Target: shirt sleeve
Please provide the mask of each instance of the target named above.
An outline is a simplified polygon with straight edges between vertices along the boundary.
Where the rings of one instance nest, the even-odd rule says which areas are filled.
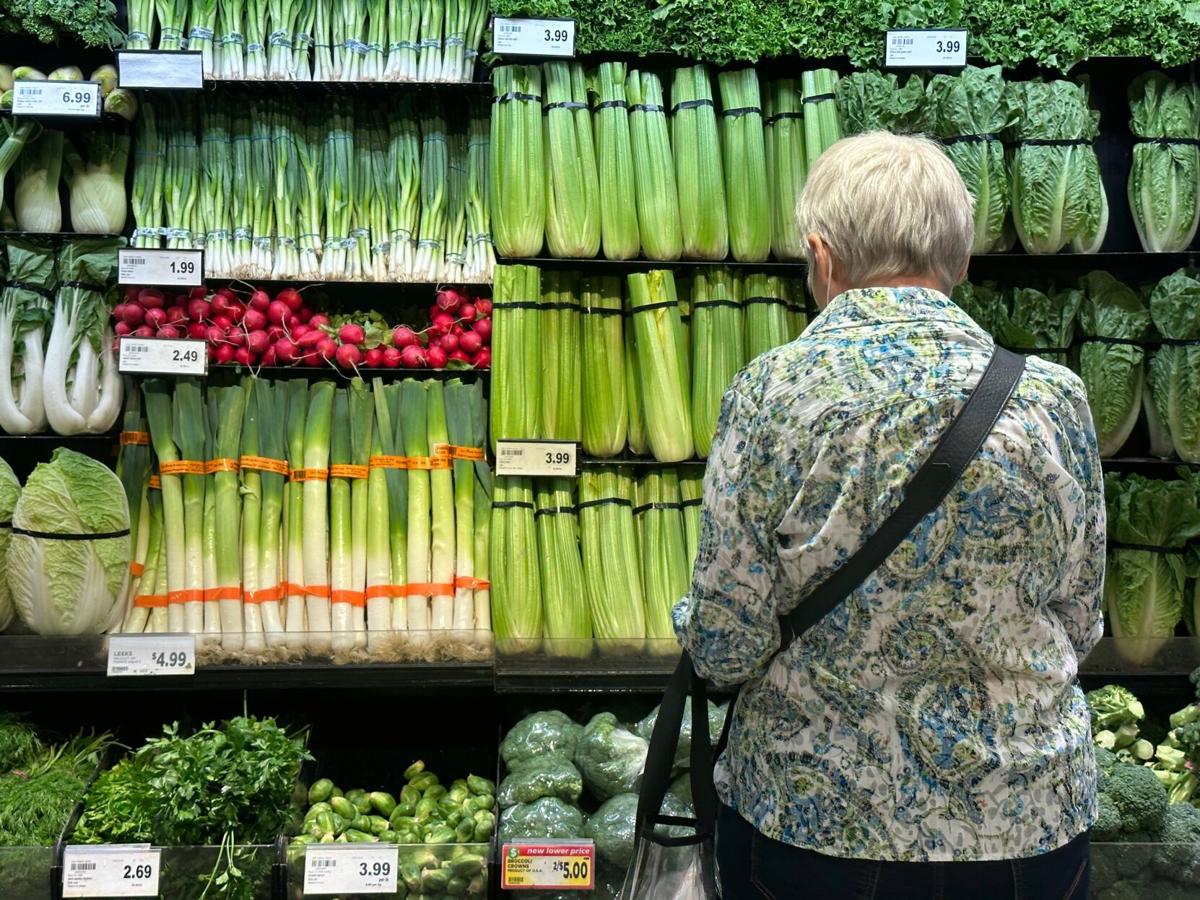
[[[777,592],[779,583],[773,521],[768,502],[775,472],[763,462],[756,447],[762,439],[757,406],[735,388],[725,395],[706,471],[698,551],[689,595],[678,603],[673,612],[675,630],[682,646],[688,651],[699,674],[720,686],[738,685],[763,674],[780,645]]]

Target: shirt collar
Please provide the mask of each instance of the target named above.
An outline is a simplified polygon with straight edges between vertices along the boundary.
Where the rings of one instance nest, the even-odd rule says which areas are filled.
[[[921,287],[877,287],[848,290],[836,296],[812,322],[810,333],[815,333],[914,322],[928,322],[951,326],[988,341],[985,332],[959,307],[947,296],[938,291]]]

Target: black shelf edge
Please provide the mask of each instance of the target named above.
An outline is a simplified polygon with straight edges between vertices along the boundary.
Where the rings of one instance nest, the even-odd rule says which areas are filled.
[[[630,456],[608,458],[590,457],[579,458],[579,463],[582,467],[591,468],[606,466],[626,466],[638,468],[659,468],[680,466],[693,467],[704,467],[707,463],[707,459],[694,458],[677,462],[663,462],[650,457],[628,457]]]
[[[205,77],[203,83],[205,89],[234,86],[253,87],[267,86],[300,89],[313,89],[322,88],[336,90],[412,90],[431,89],[474,90],[489,89],[493,86],[490,80],[453,81],[369,80],[338,81],[303,79],[230,79],[211,77]],[[162,90],[158,88],[151,89],[144,90]]]
[[[253,287],[268,285],[341,288],[345,287],[402,288],[410,287],[435,289],[448,286],[461,286],[471,288],[491,288],[492,281],[377,281],[355,280],[331,280],[296,278],[251,278],[236,276],[205,274],[204,281],[208,284],[237,284]]]
[[[802,276],[808,270],[804,262],[765,261],[761,262],[742,262],[730,259],[716,261],[710,260],[648,260],[644,259],[610,260],[605,258],[571,259],[539,256],[519,258],[497,257],[496,265],[529,265],[541,268],[563,270],[577,270],[587,273],[626,273],[668,269],[693,269],[734,268],[780,275]]]
[[[6,441],[27,442],[51,442],[57,445],[69,446],[74,443],[107,442],[115,441],[119,435],[118,429],[98,434],[60,435],[53,432],[46,432],[26,435],[10,434],[0,432],[0,442]]]
[[[337,378],[348,381],[354,377],[354,373],[329,366],[260,367],[253,368],[227,364],[214,364],[209,366],[209,375],[216,373],[227,373],[233,376],[250,375],[273,379],[301,378],[318,379],[326,377]],[[364,366],[356,373],[366,381],[378,377],[390,380],[408,378],[448,380],[456,378],[472,381],[489,378],[490,369],[472,369],[388,368],[384,367],[370,368]]]
[[[1194,468],[1200,468],[1200,463],[1195,463],[1174,459],[1165,459],[1154,457],[1113,457],[1100,460],[1103,468],[1116,471],[1135,471],[1141,469],[1150,469],[1173,472],[1177,467]]]

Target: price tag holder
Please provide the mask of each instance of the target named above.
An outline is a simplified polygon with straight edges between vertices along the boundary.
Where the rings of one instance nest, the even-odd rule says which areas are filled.
[[[195,634],[145,634],[140,635],[111,635],[108,639],[108,652],[107,673],[108,677],[133,676],[195,675]]]
[[[118,369],[121,374],[146,374],[203,376],[207,374],[208,355],[206,342],[196,339],[136,338],[127,336],[120,338],[119,348]]]
[[[99,118],[101,114],[101,95],[99,83],[94,81],[34,81],[18,80],[13,83],[13,95],[12,112],[14,116],[51,116]]]
[[[197,50],[117,50],[118,80],[120,87],[134,89],[201,89],[203,85],[202,53]]]
[[[892,68],[960,68],[966,66],[968,35],[967,29],[907,29],[903,30],[889,30],[886,35],[885,66]]]
[[[307,896],[316,896],[340,894],[396,894],[398,887],[398,846],[394,844],[310,844],[306,849],[303,893]]]
[[[595,886],[595,847],[593,841],[544,841],[535,843],[505,843],[502,850],[502,888],[507,890],[593,891]]]
[[[189,287],[204,286],[203,250],[173,250],[134,248],[120,248],[118,252],[118,281],[119,285]]]
[[[577,476],[578,446],[572,441],[498,440],[496,452],[496,475],[503,475],[537,477],[554,476],[572,477]]]
[[[161,850],[145,845],[69,845],[64,848],[62,891],[63,898],[157,897],[159,893],[159,882]]]
[[[552,19],[510,18],[496,16],[493,20],[493,50],[498,55],[574,58],[575,54],[576,23],[574,19]]]

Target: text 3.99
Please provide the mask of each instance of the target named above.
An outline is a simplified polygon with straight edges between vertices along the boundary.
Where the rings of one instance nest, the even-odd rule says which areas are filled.
[[[550,465],[566,465],[570,463],[572,458],[572,454],[568,452],[546,452],[545,457],[545,464]]]
[[[548,43],[565,43],[569,38],[569,33],[567,29],[548,29],[544,29],[544,40]]]
[[[359,877],[385,877],[390,874],[391,866],[389,862],[374,862],[370,863],[364,862],[359,863]]]

